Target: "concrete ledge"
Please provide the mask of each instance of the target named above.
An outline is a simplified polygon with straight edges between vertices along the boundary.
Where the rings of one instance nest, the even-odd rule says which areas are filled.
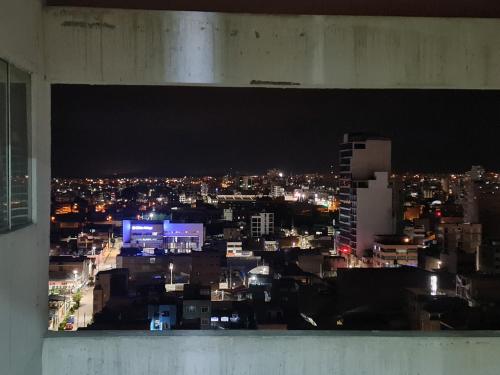
[[[292,374],[377,374],[383,375],[432,374],[468,375],[473,374],[498,375],[500,367],[500,332],[339,332],[305,331],[268,332],[256,331],[178,331],[165,333],[100,331],[96,332],[54,333],[48,334],[44,341],[43,354],[43,375],[72,374],[76,375],[197,374],[209,375]]]
[[[500,23],[495,19],[452,19],[430,18],[325,16],[283,16],[167,11],[154,11],[53,7],[45,7],[44,12],[44,33],[47,76],[51,83],[155,85],[201,85],[247,87],[341,88],[500,89]]]

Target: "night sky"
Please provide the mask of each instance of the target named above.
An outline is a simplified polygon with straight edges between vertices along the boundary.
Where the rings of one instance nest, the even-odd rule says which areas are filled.
[[[54,177],[92,177],[113,175],[146,176],[219,175],[229,172],[258,173],[274,167],[290,172],[327,172],[332,163],[337,164],[339,143],[344,132],[351,131],[377,132],[393,139],[393,166],[396,171],[459,172],[470,168],[471,164],[482,164],[489,170],[500,170],[500,91],[384,90],[319,90],[243,88],[105,86],[55,85],[52,90],[52,173]]]

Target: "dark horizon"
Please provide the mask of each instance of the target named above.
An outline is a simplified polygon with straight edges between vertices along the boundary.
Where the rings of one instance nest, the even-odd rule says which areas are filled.
[[[238,171],[244,174],[262,174],[266,169],[279,168],[292,173],[329,173],[331,164],[338,165],[338,146],[343,133],[356,131],[375,132],[391,138],[393,142],[393,170],[397,173],[461,173],[480,163],[488,170],[500,170],[500,161],[496,156],[496,141],[500,135],[499,91],[415,90],[345,90],[306,89],[127,86],[54,85],[52,91],[52,177],[81,177],[218,176]]]

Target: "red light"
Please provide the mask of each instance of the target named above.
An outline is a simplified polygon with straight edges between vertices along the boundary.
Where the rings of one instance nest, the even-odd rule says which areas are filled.
[[[436,217],[441,217],[442,216],[442,212],[440,211],[436,211],[435,213]]]
[[[341,252],[345,254],[351,253],[350,252],[350,248],[347,246],[345,246],[341,248],[340,251]]]

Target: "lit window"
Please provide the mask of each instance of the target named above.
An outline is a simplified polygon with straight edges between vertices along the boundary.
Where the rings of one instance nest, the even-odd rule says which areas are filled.
[[[31,168],[29,162],[31,158],[30,145],[30,120],[29,116],[30,106],[30,75],[5,62],[0,59],[0,232],[16,229],[31,222]]]

